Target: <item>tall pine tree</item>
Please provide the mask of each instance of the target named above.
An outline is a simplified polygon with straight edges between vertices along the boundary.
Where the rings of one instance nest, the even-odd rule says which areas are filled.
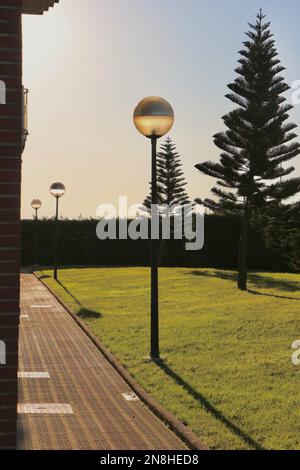
[[[300,154],[300,143],[290,143],[296,136],[293,130],[297,125],[286,123],[292,106],[286,103],[286,98],[281,95],[289,89],[280,73],[285,69],[280,64],[274,40],[269,28],[271,24],[264,21],[265,16],[260,10],[255,25],[249,24],[248,40],[244,44],[245,48],[239,52],[241,56],[238,67],[235,71],[238,75],[234,82],[228,85],[231,93],[225,96],[239,106],[222,118],[228,130],[214,135],[215,145],[222,151],[219,164],[211,161],[196,165],[197,170],[218,180],[212,191],[217,200],[207,199],[201,202],[208,208],[225,212],[238,212],[241,216],[241,233],[239,246],[238,279],[238,287],[242,290],[247,290],[247,254],[249,226],[253,208],[280,202],[300,192],[300,178],[281,179],[293,173],[294,167],[282,165]]]
[[[157,156],[157,182],[158,204],[161,205],[168,205],[169,207],[176,206],[184,206],[191,203],[189,198],[185,189],[186,183],[179,154],[177,153],[175,145],[170,138],[167,138],[161,146],[160,151]],[[148,195],[143,204],[149,211],[151,208],[151,195]]]
[[[167,213],[165,207],[171,210],[171,228],[171,238],[174,234],[174,218],[180,215],[180,210],[191,203],[185,188],[187,184],[183,173],[181,160],[175,145],[170,138],[167,138],[161,146],[160,151],[157,156],[157,190],[159,210],[160,217]],[[160,246],[158,258],[158,263],[161,264],[163,257],[170,261],[174,259],[179,259],[183,251],[183,241],[175,243],[171,241],[162,240]],[[151,210],[151,192],[143,203],[149,213]]]

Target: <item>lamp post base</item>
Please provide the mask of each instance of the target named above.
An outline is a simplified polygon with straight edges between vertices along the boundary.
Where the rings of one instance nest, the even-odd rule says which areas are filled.
[[[152,363],[159,364],[168,362],[166,357],[159,357],[155,358],[150,356],[145,356],[143,359],[144,362],[147,363]]]

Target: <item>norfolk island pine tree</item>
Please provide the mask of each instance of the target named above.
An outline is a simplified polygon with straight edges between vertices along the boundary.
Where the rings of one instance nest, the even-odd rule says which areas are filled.
[[[214,135],[214,143],[222,151],[219,163],[209,161],[195,165],[199,171],[216,179],[216,186],[211,189],[215,199],[196,200],[213,211],[221,211],[225,213],[238,213],[241,217],[241,230],[239,246],[238,275],[238,289],[247,290],[247,255],[249,226],[253,210],[257,208],[266,208],[270,205],[278,204],[300,192],[300,178],[281,179],[294,172],[294,167],[283,165],[300,154],[300,144],[292,141],[298,136],[292,131],[298,126],[287,122],[292,105],[286,103],[286,98],[281,95],[290,88],[280,74],[285,69],[280,63],[274,40],[269,28],[271,23],[264,22],[265,16],[260,9],[255,25],[249,24],[251,30],[247,33],[248,39],[244,44],[245,48],[239,52],[241,56],[238,67],[235,71],[238,75],[234,82],[228,85],[231,92],[225,96],[239,106],[222,118],[228,130]]]
[[[181,207],[183,208],[192,203],[185,189],[187,184],[182,168],[182,164],[180,156],[176,150],[176,146],[169,136],[163,143],[157,156],[157,194],[160,217],[166,213],[164,207],[175,208],[174,217],[178,214],[178,208]],[[151,192],[143,202],[143,205],[149,213],[151,210]],[[161,261],[162,256],[165,245],[164,241],[163,241],[160,248],[159,259]]]

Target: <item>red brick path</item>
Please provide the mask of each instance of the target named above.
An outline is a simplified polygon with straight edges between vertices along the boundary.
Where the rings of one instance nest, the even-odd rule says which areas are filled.
[[[48,372],[51,379],[19,378],[19,404],[69,404],[74,414],[18,414],[18,448],[23,449],[52,449],[137,450],[183,450],[187,447],[158,419],[139,401],[126,401],[122,393],[131,392],[128,386],[71,317],[44,286],[32,274],[23,274],[21,286],[21,312],[20,355],[19,372]]]

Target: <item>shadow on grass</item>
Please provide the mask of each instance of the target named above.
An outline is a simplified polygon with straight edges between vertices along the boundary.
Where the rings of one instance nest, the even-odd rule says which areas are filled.
[[[248,293],[252,294],[253,295],[260,296],[273,297],[271,298],[283,299],[287,300],[300,301],[300,298],[292,297],[281,295],[272,294],[266,293],[261,292],[249,289],[248,288]]]
[[[68,288],[59,280],[56,281],[59,286],[75,301],[77,305],[83,308],[83,306],[80,302]]]
[[[102,317],[102,314],[93,310],[89,310],[84,308],[82,308],[77,314],[80,318],[84,320],[85,319],[98,319]]]
[[[277,289],[282,291],[291,292],[295,292],[300,291],[300,281],[291,281],[279,279],[275,279],[271,277],[253,273],[249,272],[248,275],[248,280],[257,288]],[[238,281],[237,280],[237,273],[222,270],[210,271],[204,270],[199,271],[192,271],[188,274],[192,275],[197,276],[217,278],[234,282]],[[284,297],[278,296],[271,294],[266,294],[255,291],[248,290],[248,292],[253,293],[257,293],[261,295],[265,295],[277,297],[282,298],[288,298],[290,297]],[[295,298],[290,298],[291,300],[300,300]]]
[[[75,302],[80,308],[80,309],[77,313],[78,316],[84,320],[85,319],[98,319],[102,317],[102,314],[93,310],[86,309],[81,303],[74,295],[62,282],[58,280],[57,283]]]
[[[184,388],[189,395],[194,399],[218,420],[222,423],[231,431],[239,437],[246,443],[253,448],[257,450],[264,450],[262,446],[250,436],[227,418],[204,397],[201,393],[196,390],[188,383],[169,367],[165,362],[161,361],[157,361],[156,364],[161,370],[179,385]]]

